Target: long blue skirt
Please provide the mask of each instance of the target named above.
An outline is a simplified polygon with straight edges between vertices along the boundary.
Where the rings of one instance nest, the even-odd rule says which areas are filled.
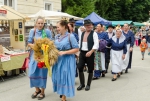
[[[58,92],[56,93],[60,95],[65,95],[67,97],[73,97],[75,94],[75,80],[76,64],[75,55],[62,55],[64,56],[59,56],[58,59],[57,63],[53,66],[52,71],[52,76],[53,88],[54,92]]]
[[[48,69],[47,68],[43,68],[41,69],[37,67],[37,63],[33,58],[33,53],[30,58],[29,67],[29,73],[30,83],[30,87],[33,87],[46,88],[47,78]]]

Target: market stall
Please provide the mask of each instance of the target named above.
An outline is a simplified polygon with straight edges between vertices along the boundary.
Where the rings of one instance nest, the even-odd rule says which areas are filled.
[[[0,42],[0,72],[0,76],[3,76],[4,74],[3,70],[4,71],[10,71],[16,69],[21,68],[25,58],[26,57],[28,56],[28,53],[25,53],[25,41],[24,36],[25,38],[24,30],[25,22],[27,18],[27,17],[23,15],[11,8],[7,6],[1,5],[0,6],[0,26],[4,27],[5,29],[6,25],[6,21],[7,23],[7,27],[9,27],[9,31],[10,37],[8,38],[10,41],[10,45],[6,47],[5,45]],[[4,36],[3,40],[5,38]],[[5,44],[5,41],[4,42]]]
[[[92,12],[92,13],[83,19],[78,21],[76,21],[75,25],[78,26],[83,26],[83,20],[90,19],[93,23],[95,25],[99,24],[103,24],[103,25],[107,26],[112,24],[112,22],[105,19],[101,17],[94,12]]]
[[[36,17],[41,16],[45,18],[45,19],[54,20],[60,20],[65,17],[66,18],[74,18],[75,20],[79,20],[84,18],[77,17],[66,13],[53,11],[44,10],[40,10],[40,11],[33,15],[27,16],[30,18],[38,18]]]
[[[133,21],[111,21],[113,26],[117,26],[118,24],[122,26],[126,23],[127,24],[132,24],[133,26]]]

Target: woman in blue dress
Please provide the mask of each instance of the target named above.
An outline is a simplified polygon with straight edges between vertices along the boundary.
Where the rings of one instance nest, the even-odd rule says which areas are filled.
[[[67,30],[68,29],[68,25],[67,22],[62,20],[63,21],[58,22],[57,26],[57,30],[58,30],[60,34],[58,34],[55,38],[55,44],[58,50],[60,51],[59,54],[58,60],[54,66],[53,65],[52,72],[52,79],[54,92],[55,92],[60,95],[62,95],[62,101],[66,101],[66,97],[73,97],[75,94],[75,80],[76,64],[75,55],[74,55],[79,49],[78,44],[76,40],[76,39],[73,34],[69,34]]]
[[[117,29],[116,31],[116,35],[111,38],[108,42],[108,45],[106,45],[110,47],[111,45],[111,55],[112,69],[112,74],[114,75],[112,81],[113,81],[117,80],[117,77],[120,77],[121,72],[123,67],[122,68],[123,64],[123,60],[125,59],[125,55],[127,51],[126,42],[126,38],[123,34],[121,30],[122,29]]]
[[[41,68],[43,69],[38,68],[37,63],[38,62],[34,60],[34,54],[33,49],[30,53],[29,69],[30,86],[31,87],[35,87],[36,90],[34,94],[33,93],[31,97],[34,98],[36,98],[39,93],[41,95],[37,97],[39,98],[38,99],[40,100],[44,98],[45,96],[44,89],[45,91],[47,80],[47,72],[48,72],[47,68]],[[47,37],[47,38],[51,39],[51,34],[50,30],[46,29],[45,30],[43,29],[44,25],[44,19],[42,17],[38,17],[36,21],[36,28],[30,30],[28,41],[28,46],[32,48],[34,45],[34,39]]]

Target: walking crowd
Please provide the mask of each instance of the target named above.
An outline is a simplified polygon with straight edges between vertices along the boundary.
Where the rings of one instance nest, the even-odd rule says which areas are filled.
[[[128,69],[131,69],[132,60],[132,56],[134,43],[136,43],[136,46],[140,46],[141,51],[142,55],[142,59],[144,59],[144,54],[147,47],[149,48],[149,52],[148,55],[150,55],[150,35],[149,27],[141,29],[134,35],[133,31],[130,29],[130,25],[126,24],[122,26],[119,25],[115,27],[111,25],[107,26],[107,30],[106,31],[104,25],[100,24],[94,25],[90,19],[84,20],[84,26],[82,26],[77,29],[75,26],[75,21],[72,17],[69,22],[62,20],[57,23],[57,32],[58,32],[55,36],[54,43],[59,52],[58,60],[52,68],[52,77],[53,91],[57,93],[60,97],[62,101],[66,101],[67,97],[71,97],[75,96],[75,77],[79,77],[80,84],[77,88],[77,91],[83,90],[85,87],[85,91],[89,91],[91,86],[92,81],[100,78],[101,77],[105,77],[108,72],[110,61],[111,63],[111,73],[113,74],[112,81],[116,81],[120,77],[123,72],[128,73]],[[45,92],[47,80],[47,75],[48,71],[47,68],[38,68],[37,63],[34,59],[34,51],[31,51],[30,56],[29,69],[30,87],[35,87],[35,93],[33,93],[31,97],[35,99],[38,95],[38,100],[42,100],[45,96]],[[43,34],[46,34],[46,37],[53,41],[50,29],[44,29],[44,20],[42,17],[38,17],[36,21],[36,27],[30,31],[29,36],[28,42],[28,46],[32,48],[34,45],[34,39],[42,38]],[[87,68],[88,76],[87,83],[85,82],[84,71],[86,66]],[[142,40],[142,42],[139,41]]]

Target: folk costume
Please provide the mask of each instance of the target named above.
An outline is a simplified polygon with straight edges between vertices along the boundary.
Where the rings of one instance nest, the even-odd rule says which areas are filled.
[[[47,78],[48,69],[46,68],[38,68],[37,63],[38,62],[34,60],[34,53],[32,50],[30,54],[29,69],[29,73],[30,83],[30,87],[33,87],[46,88]],[[31,29],[29,34],[28,43],[33,43],[34,45],[33,41],[35,37],[35,39],[42,38],[46,37],[50,39],[51,39],[51,34],[50,30],[46,29],[45,30],[41,30],[35,29],[37,30]]]
[[[95,56],[95,65],[94,76],[93,80],[99,78],[100,77],[102,72],[105,72],[106,68],[105,67],[105,52],[101,52],[97,51],[95,53],[96,58]],[[101,39],[102,39],[106,40],[107,42],[109,38],[108,37],[107,33],[105,32],[100,32],[102,33],[97,33],[99,41]],[[103,78],[104,76],[103,75],[105,74],[102,74]]]
[[[110,61],[110,53],[111,47],[106,47],[105,54],[105,63],[106,73],[107,73]],[[108,31],[107,35],[108,33],[108,38],[110,39],[116,34],[114,32],[110,33]],[[109,28],[109,27],[113,28],[115,27],[111,25],[107,27]]]
[[[99,43],[97,33],[92,30],[91,30],[90,34],[87,36],[84,34],[87,32],[83,32],[80,39],[79,40],[80,53],[79,57],[79,61],[78,66],[79,72],[80,86],[76,89],[79,90],[83,90],[81,89],[85,87],[85,80],[84,76],[83,69],[85,65],[86,62],[88,69],[89,76],[88,74],[88,77],[87,85],[85,89],[86,90],[90,90],[90,87],[93,75],[94,65],[94,53],[92,53],[90,57],[86,57],[86,53],[92,50],[92,49],[97,50],[98,48]],[[91,20],[87,19],[89,20],[84,20],[84,24],[92,24]]]
[[[130,52],[130,48],[132,47],[133,48],[135,39],[134,36],[133,32],[129,31],[126,33],[123,31],[124,36],[126,37],[127,47],[127,52],[125,58],[123,62],[125,63],[123,63],[124,67],[123,65],[123,70],[127,69],[126,70],[125,72],[127,73],[129,68],[130,69],[131,69],[132,57],[133,50]]]
[[[56,63],[52,68],[52,76],[53,88],[54,92],[55,92],[60,95],[65,95],[67,97],[71,97],[75,96],[75,78],[76,64],[75,55],[73,54],[65,54],[67,55],[63,55],[58,57],[58,61]],[[68,35],[70,34],[67,31],[65,35],[66,36],[60,37],[59,33],[56,37],[55,42],[56,48],[60,51],[64,51],[76,48],[79,48],[78,44],[73,34]]]
[[[127,50],[126,45],[126,40],[125,42],[126,37],[122,34],[120,38],[117,38],[116,35],[114,36],[110,39],[109,38],[108,45],[106,46],[110,47],[111,45],[111,55],[112,69],[112,74],[116,74],[121,72],[122,70],[123,59],[122,58],[123,54],[126,54]]]

